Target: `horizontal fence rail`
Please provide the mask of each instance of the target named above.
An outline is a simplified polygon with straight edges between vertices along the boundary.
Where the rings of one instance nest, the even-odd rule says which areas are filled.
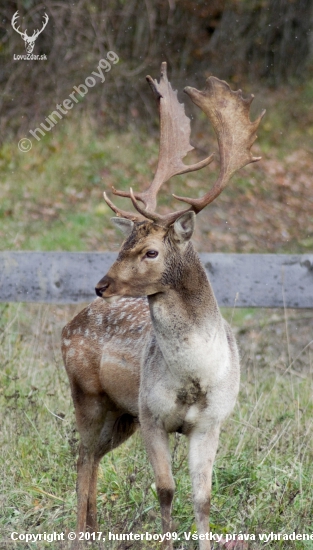
[[[251,254],[241,254],[201,253],[200,257],[205,267],[220,307],[262,307],[313,308],[313,255]],[[108,252],[104,253],[30,252],[7,252],[0,252],[0,302],[35,302],[64,304],[89,302],[95,298],[94,286],[104,276],[118,255]]]

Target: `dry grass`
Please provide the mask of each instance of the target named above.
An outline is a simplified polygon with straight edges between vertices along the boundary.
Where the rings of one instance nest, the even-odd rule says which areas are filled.
[[[309,312],[286,312],[288,319],[279,311],[238,310],[234,312],[226,311],[237,331],[242,355],[242,381],[240,397],[234,413],[223,429],[215,467],[210,530],[217,533],[271,533],[309,533],[313,532],[312,515],[313,464],[312,423],[313,414],[312,389],[313,357],[312,335],[313,315]],[[1,429],[0,548],[34,548],[38,546],[10,541],[10,532],[50,533],[71,531],[75,524],[75,466],[78,442],[68,384],[61,362],[59,343],[60,329],[78,308],[11,304],[1,310],[1,375],[0,414],[3,419]],[[99,478],[98,493],[101,532],[160,532],[160,515],[151,471],[139,435],[103,459]],[[174,509],[175,527],[183,540],[183,533],[194,530],[187,462],[187,450],[184,438],[177,436],[172,438],[173,464],[177,487]],[[312,549],[312,542],[274,542],[272,548]],[[41,543],[41,548],[67,548],[67,543]],[[111,543],[104,548],[126,548],[125,543]],[[192,544],[180,541],[176,548],[193,548]],[[140,548],[154,548],[153,543],[145,543]],[[127,548],[139,548],[138,543],[128,544]],[[251,541],[250,548],[259,548]],[[94,548],[105,547],[97,543]]]

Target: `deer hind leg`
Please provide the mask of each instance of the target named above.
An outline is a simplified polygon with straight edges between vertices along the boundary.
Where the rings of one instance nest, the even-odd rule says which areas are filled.
[[[196,429],[191,432],[189,436],[189,466],[192,484],[194,511],[198,534],[204,535],[210,531],[209,524],[209,518],[211,494],[212,476],[213,465],[217,449],[219,438],[219,426],[210,427],[210,432],[203,432]],[[210,540],[199,540],[199,546],[200,550],[211,550]]]
[[[162,525],[163,534],[167,533],[171,531],[171,512],[175,486],[171,468],[171,458],[169,449],[168,434],[163,430],[155,426],[151,420],[141,419],[141,428],[146,449],[154,471],[157,492],[161,509]],[[172,550],[173,546],[171,540],[163,540],[163,546],[164,550]]]
[[[97,530],[97,506],[96,501],[98,469],[101,458],[108,452],[122,443],[136,431],[138,424],[135,418],[121,410],[109,410],[115,408],[106,395],[88,395],[75,391],[73,393],[77,424],[81,439],[77,468],[77,532],[84,532],[88,530],[92,532]]]
[[[77,427],[80,434],[81,441],[79,449],[79,455],[77,463],[77,482],[76,486],[77,496],[77,532],[85,532],[87,527],[90,529],[96,528],[96,501],[94,497],[97,478],[98,462],[96,459],[96,453],[101,431],[105,423],[108,410],[108,400],[105,396],[97,395],[89,395],[84,393],[76,386],[73,392],[73,399],[75,408]]]
[[[138,426],[137,420],[132,416],[121,411],[108,411],[95,451],[92,471],[90,479],[87,506],[86,527],[90,532],[97,531],[97,507],[96,502],[98,469],[101,458],[107,453],[117,447],[129,438],[136,430]]]

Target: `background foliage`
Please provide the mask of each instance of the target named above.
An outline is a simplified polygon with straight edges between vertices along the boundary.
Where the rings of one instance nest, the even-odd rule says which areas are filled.
[[[145,80],[146,73],[158,78],[161,60],[168,60],[170,81],[192,118],[192,142],[195,146],[194,161],[204,158],[216,148],[207,120],[182,92],[186,84],[202,88],[209,73],[230,81],[232,88],[254,93],[256,98],[252,105],[252,118],[266,107],[267,113],[261,124],[254,150],[263,160],[259,163],[241,170],[235,181],[210,208],[210,214],[200,214],[196,239],[198,250],[228,252],[309,252],[313,247],[312,182],[313,160],[313,102],[312,39],[313,3],[309,0],[213,0],[207,1],[181,0],[77,1],[69,2],[48,0],[45,4],[34,0],[8,1],[0,5],[0,135],[5,143],[0,152],[0,248],[27,249],[99,250],[119,245],[109,221],[109,211],[102,202],[102,190],[111,186],[140,189],[151,179],[157,160],[157,111],[153,96]],[[115,51],[121,60],[108,71],[104,84],[99,82],[38,142],[33,138],[33,149],[24,155],[17,148],[18,140],[40,125],[65,98],[93,72],[109,50]],[[172,180],[165,185],[159,201],[160,209],[177,208],[168,197],[173,193],[200,196],[213,179],[218,166],[218,161],[207,170]],[[34,53],[47,55],[47,61],[13,61],[13,55],[25,53],[23,40],[11,27],[10,20],[17,9],[20,17],[18,24],[29,33],[41,27],[43,12],[49,13],[49,23],[36,42]]]
[[[104,85],[98,85],[82,101],[81,110],[95,117],[101,126],[110,122],[121,128],[127,123],[139,120],[148,128],[155,119],[152,97],[146,93],[145,74],[158,74],[161,59],[169,62],[172,80],[179,89],[183,89],[187,77],[193,76],[194,85],[202,85],[204,76],[212,72],[217,76],[234,82],[257,81],[276,86],[286,83],[294,84],[297,79],[307,79],[313,51],[312,26],[312,0],[212,0],[208,1],[184,0],[177,2],[173,0],[76,0],[72,2],[47,0],[44,4],[36,0],[8,1],[0,3],[0,75],[1,97],[0,109],[2,138],[9,130],[23,130],[31,128],[53,110],[54,105],[67,98],[73,87],[84,81],[108,50],[114,50],[122,61]],[[50,19],[46,28],[36,41],[35,53],[45,53],[48,59],[44,62],[12,62],[13,54],[24,53],[23,40],[9,25],[15,10],[19,11],[21,30],[41,28],[42,14],[47,11]]]

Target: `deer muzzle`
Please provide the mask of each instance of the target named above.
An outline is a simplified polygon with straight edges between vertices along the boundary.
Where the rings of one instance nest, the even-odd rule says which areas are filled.
[[[102,298],[108,297],[115,293],[114,292],[113,286],[114,288],[114,281],[110,276],[106,275],[98,282],[95,288],[96,295]],[[107,292],[107,295],[104,294]]]

